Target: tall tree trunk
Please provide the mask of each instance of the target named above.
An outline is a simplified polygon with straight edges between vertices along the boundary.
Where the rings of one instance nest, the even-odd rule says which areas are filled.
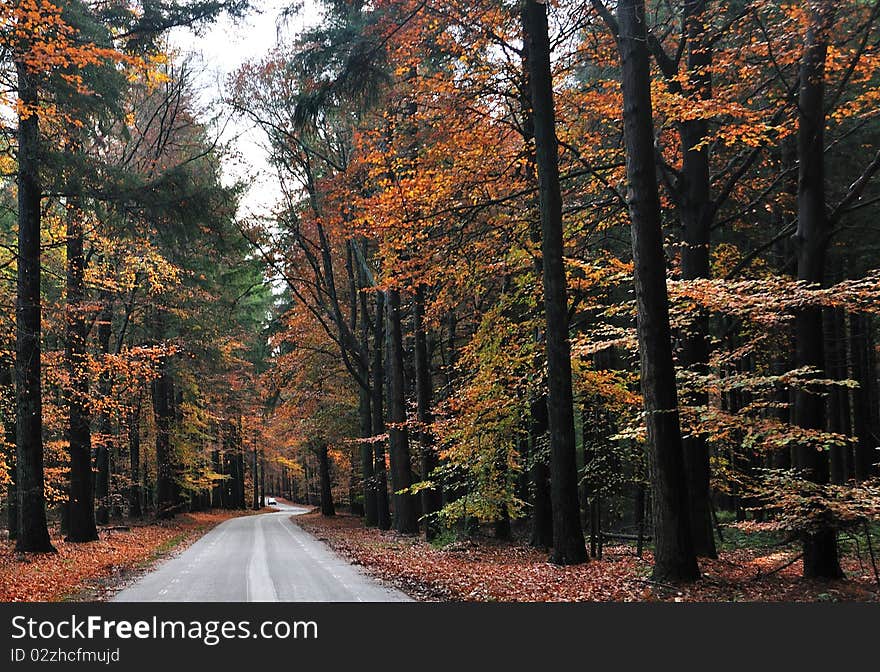
[[[321,512],[323,516],[335,516],[335,510],[332,495],[329,460],[327,443],[322,440],[318,447],[319,470],[320,486],[320,502]]]
[[[112,444],[110,418],[109,414],[105,409],[99,413],[97,425],[98,443],[95,453],[95,498],[97,506],[95,517],[98,524],[107,524],[109,520],[110,500],[110,452]],[[105,361],[110,351],[110,342],[112,331],[113,299],[105,292],[103,297],[104,307],[98,317],[97,322],[97,339],[100,352]],[[109,396],[111,387],[111,377],[109,371],[104,370],[99,378],[98,387],[98,395],[103,401]]]
[[[169,368],[168,355],[160,357],[158,365],[158,375],[152,384],[152,398],[155,423],[155,441],[157,472],[156,483],[156,513],[158,518],[172,518],[175,513],[174,466],[173,450],[171,443],[171,431],[174,419],[173,404],[174,387]],[[155,324],[158,343],[164,338],[165,325],[164,316],[161,309],[156,309]]]
[[[417,415],[419,423],[419,439],[421,476],[423,480],[429,480],[439,463],[431,428],[433,422],[432,403],[433,389],[426,331],[424,323],[425,297],[424,285],[419,285],[416,290],[413,308],[413,326],[415,338],[415,375],[416,381]],[[435,514],[442,508],[442,490],[438,487],[421,489],[422,514],[426,517],[425,533],[427,541],[434,539],[439,532],[439,525]]]
[[[621,66],[628,189],[637,312],[637,328],[641,366],[641,383],[646,417],[648,450],[652,475],[655,558],[653,576],[658,580],[696,580],[699,575],[692,539],[686,478],[681,440],[674,366],[672,356],[659,195],[654,156],[654,141],[645,9],[644,0],[621,0],[618,5],[619,45]]]
[[[580,522],[577,483],[576,451],[570,354],[567,292],[564,259],[561,188],[560,184],[550,54],[549,32],[546,5],[532,0],[525,0],[522,17],[524,33],[528,43],[530,83],[541,211],[546,356],[548,393],[547,400],[550,448],[551,495],[553,523],[553,549],[549,560],[556,564],[577,564],[588,560]]]
[[[261,509],[259,494],[259,467],[257,445],[257,436],[255,430],[253,439],[252,456],[252,509],[257,510]]]
[[[141,470],[140,447],[141,436],[140,431],[141,405],[142,400],[139,392],[137,403],[129,416],[128,428],[129,444],[129,472],[130,476],[129,501],[129,515],[133,518],[139,518],[143,516],[141,501],[142,493],[140,475]]]
[[[361,349],[365,356],[361,370],[361,376],[367,385],[359,385],[359,419],[361,443],[360,450],[364,500],[364,524],[369,527],[378,527],[378,510],[373,447],[372,442],[367,441],[373,436],[371,402],[371,385],[368,359],[369,351],[369,317],[367,293],[361,290],[358,297],[361,317],[359,334]],[[363,268],[358,263],[358,286],[364,288],[367,284]],[[351,245],[360,245],[358,241],[353,241]]]
[[[530,451],[528,476],[530,485],[532,508],[532,521],[530,545],[536,548],[550,549],[553,544],[553,524],[550,488],[550,473],[544,448],[548,426],[546,393],[541,392],[531,401],[528,425]],[[534,182],[537,168],[534,147],[534,118],[531,98],[530,48],[524,17],[522,23],[523,38],[521,72],[522,77],[520,97],[524,151],[523,178]],[[540,214],[540,197],[530,199],[529,238],[535,249],[533,256],[533,269],[537,278],[543,278],[543,260],[540,252],[542,229]],[[534,363],[536,370],[544,366],[544,361],[540,354],[540,348],[536,348]],[[535,328],[534,339],[536,344],[540,344],[543,339],[540,328]]]
[[[700,118],[683,122],[680,127],[682,154],[680,209],[683,228],[683,244],[681,250],[681,274],[684,281],[710,277],[710,234],[713,208],[710,199],[710,176],[707,120]],[[710,469],[709,450],[704,434],[691,431],[682,441],[688,489],[690,523],[694,549],[698,556],[717,557],[712,527],[710,499]],[[686,0],[684,8],[688,46],[687,69],[691,92],[704,101],[711,97],[711,82],[712,46],[706,38],[703,17],[707,0]],[[682,338],[681,364],[702,376],[708,372],[709,351],[708,344],[709,323],[707,315],[700,314]],[[705,392],[697,392],[693,400],[696,405],[705,405],[708,400]]]
[[[212,508],[223,508],[223,481],[218,479],[213,481],[211,500],[211,504]],[[223,472],[223,465],[220,451],[215,449],[211,453],[211,458],[212,470],[216,476],[222,476]]]
[[[7,486],[7,524],[8,536],[9,540],[16,540],[18,533],[18,499],[16,489],[16,451],[15,392],[13,378],[14,362],[0,361],[0,402],[2,409],[4,440],[6,447],[6,461],[9,471],[9,482]]]
[[[394,510],[393,520],[395,530],[400,533],[416,535],[419,531],[418,518],[412,495],[399,492],[409,488],[412,483],[406,412],[403,339],[402,334],[400,296],[399,289],[389,289],[387,293],[387,329],[389,376],[389,407],[388,412],[389,424],[388,428]]]
[[[810,283],[823,283],[829,230],[825,198],[824,153],[825,102],[824,97],[825,65],[829,35],[834,20],[835,2],[814,2],[809,10],[809,24],[805,39],[800,69],[800,86],[798,104],[798,222],[796,235],[798,279]],[[820,521],[819,527],[803,534],[804,576],[811,578],[836,578],[842,576],[838,559],[837,532],[829,523]],[[795,319],[796,348],[795,363],[797,367],[824,368],[822,312],[819,306],[810,306],[799,311]],[[805,429],[825,429],[824,400],[821,395],[800,389],[795,392],[794,423]],[[796,464],[805,478],[821,485],[829,481],[829,462],[826,452],[808,444],[799,447],[796,452]]]
[[[374,326],[371,399],[374,464],[374,478],[377,508],[377,527],[382,530],[390,530],[391,524],[387,486],[387,476],[384,441],[377,438],[385,433],[384,406],[385,373],[383,362],[383,355],[385,336],[384,323],[385,302],[384,293],[376,292],[376,316]]]
[[[41,310],[40,277],[41,188],[39,180],[40,142],[37,109],[39,98],[35,77],[23,62],[15,62],[20,108],[18,119],[18,242],[16,320],[16,409],[17,452],[16,456],[18,511],[19,520],[16,550],[24,552],[56,552],[49,538],[44,493],[41,380]]]
[[[75,200],[67,205],[66,222],[67,269],[66,354],[70,388],[67,393],[68,417],[68,437],[70,464],[67,517],[67,542],[87,542],[97,540],[93,477],[91,465],[91,447],[90,412],[88,407],[89,375],[86,348],[87,325],[84,313],[85,289],[84,279],[85,259],[83,252],[83,234],[82,213]],[[71,190],[76,192],[76,184]]]
[[[265,472],[266,468],[265,451],[261,449],[260,474],[260,509],[266,506],[266,491]]]

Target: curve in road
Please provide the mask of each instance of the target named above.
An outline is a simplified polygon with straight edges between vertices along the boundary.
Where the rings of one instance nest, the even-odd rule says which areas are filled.
[[[387,587],[356,569],[290,520],[291,515],[306,513],[307,509],[279,503],[276,512],[230,519],[214,528],[179,555],[169,560],[116,595],[113,601],[128,602],[370,602],[411,601],[409,597],[400,591]]]

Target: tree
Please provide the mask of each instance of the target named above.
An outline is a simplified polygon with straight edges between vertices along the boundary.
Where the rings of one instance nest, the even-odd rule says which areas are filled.
[[[550,47],[546,5],[532,0],[526,0],[523,13],[524,32],[528,40],[531,95],[541,207],[546,354],[548,390],[547,400],[551,458],[550,462],[553,527],[553,549],[550,559],[557,564],[576,564],[588,560],[580,522],[577,485],[574,421],[565,270],[563,259],[562,200],[560,189],[550,57]]]
[[[654,142],[645,7],[643,0],[624,0],[618,3],[616,32],[620,51],[628,188],[627,200],[630,214],[642,387],[653,493],[655,547],[653,576],[658,580],[696,580],[699,574],[692,541],[671,344],[659,197],[654,159]]]
[[[798,101],[798,224],[796,232],[798,279],[811,283],[823,283],[825,271],[825,257],[829,236],[829,222],[826,211],[824,158],[825,150],[825,69],[830,31],[834,23],[835,3],[829,2],[809,3],[809,23],[805,38],[799,76],[800,82]],[[803,544],[805,577],[838,578],[843,575],[838,562],[837,533],[829,524],[820,524],[818,529],[805,531]],[[824,368],[821,307],[809,306],[798,313],[795,324],[796,354],[796,366]],[[793,416],[795,424],[806,429],[818,429],[824,426],[824,401],[809,389],[799,389],[795,395]],[[827,483],[829,479],[828,455],[808,443],[796,450],[796,466],[804,471],[805,477],[818,483]]]

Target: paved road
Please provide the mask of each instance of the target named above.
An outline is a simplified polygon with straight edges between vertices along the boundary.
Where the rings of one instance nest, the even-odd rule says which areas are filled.
[[[252,602],[369,602],[410,601],[409,597],[399,591],[386,587],[364,574],[331,551],[323,544],[290,521],[291,515],[305,513],[306,509],[278,503],[279,512],[235,518],[218,525],[179,555],[167,561],[115,596],[114,601],[137,602],[247,601]]]

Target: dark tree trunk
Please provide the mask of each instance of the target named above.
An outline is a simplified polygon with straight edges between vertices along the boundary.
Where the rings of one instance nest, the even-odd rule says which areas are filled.
[[[530,545],[536,548],[550,549],[553,544],[553,523],[550,490],[550,475],[545,448],[547,428],[547,405],[546,394],[542,393],[531,400],[528,424],[529,467],[528,478],[532,507],[532,521]],[[534,151],[534,119],[531,100],[530,49],[524,19],[522,25],[523,34],[521,98],[522,130],[525,159],[523,163],[523,178],[532,182],[536,173],[536,159]],[[536,250],[540,248],[542,233],[539,198],[534,198],[530,204],[529,238]],[[533,268],[537,278],[543,277],[543,261],[540,253],[534,253]],[[540,353],[535,355],[534,364],[536,370],[544,366]],[[540,344],[542,338],[540,330],[535,328],[534,339],[536,344]]]
[[[158,364],[158,375],[152,384],[152,398],[155,423],[155,441],[157,470],[156,489],[156,513],[158,518],[172,518],[175,512],[174,461],[171,442],[171,431],[174,419],[173,406],[174,387],[169,368],[168,356],[162,356]],[[155,315],[157,336],[160,342],[164,335],[164,317],[158,308]]]
[[[68,436],[70,463],[67,516],[67,542],[90,542],[98,539],[94,503],[94,488],[91,464],[91,447],[90,414],[88,406],[89,378],[86,348],[87,325],[84,313],[85,294],[82,213],[74,202],[67,205],[67,276],[66,355],[70,388],[67,393],[68,415]]]
[[[7,486],[7,528],[9,540],[16,540],[18,533],[18,499],[16,489],[16,433],[15,410],[15,392],[13,380],[14,362],[0,361],[0,402],[2,410],[4,438],[6,445],[6,461],[9,472],[9,482]]]
[[[710,199],[710,184],[708,122],[701,118],[683,122],[680,127],[682,162],[680,193],[680,209],[683,228],[683,244],[681,250],[681,274],[684,281],[710,277],[710,235],[713,208]],[[698,556],[716,557],[710,506],[710,469],[709,450],[704,434],[694,432],[683,438],[682,442],[688,489],[690,522],[694,549]],[[702,16],[707,0],[685,0],[688,54],[687,65],[690,89],[701,99],[708,100],[711,96],[711,80],[712,46],[706,39]],[[708,372],[709,351],[708,344],[709,323],[707,315],[700,314],[682,337],[681,364],[702,376]],[[694,404],[702,406],[708,402],[706,392],[698,392],[693,399]]]
[[[525,0],[522,18],[524,35],[528,43],[529,73],[541,211],[546,356],[548,393],[547,400],[550,447],[551,494],[553,525],[553,548],[550,558],[554,564],[577,564],[588,560],[580,522],[577,483],[576,451],[568,321],[568,306],[564,256],[561,189],[560,185],[550,55],[550,47],[546,5],[532,0]]]
[[[377,438],[385,433],[384,410],[384,403],[383,398],[385,386],[384,379],[383,353],[385,336],[384,322],[385,302],[384,293],[378,292],[376,296],[376,316],[374,327],[371,398],[372,424],[374,463],[374,476],[377,510],[377,525],[380,530],[390,530],[391,524],[387,486],[387,474],[385,452],[385,441]]]
[[[23,63],[16,62],[19,101],[25,112],[18,116],[18,237],[16,327],[16,409],[17,452],[16,457],[18,509],[18,533],[16,549],[23,552],[56,552],[49,538],[44,493],[41,379],[41,311],[40,278],[41,187],[39,181],[40,147],[37,107],[39,99],[35,78]]]
[[[413,306],[413,326],[415,338],[415,375],[416,381],[417,415],[419,423],[419,436],[421,479],[430,480],[439,463],[431,428],[433,417],[431,409],[433,390],[426,332],[424,324],[425,292],[423,285],[418,285]],[[422,515],[426,516],[425,532],[427,541],[434,539],[439,532],[439,525],[435,515],[442,508],[442,490],[438,487],[421,489],[421,499]]]
[[[378,523],[378,511],[374,463],[373,444],[367,441],[373,436],[371,403],[370,374],[368,361],[364,360],[361,373],[363,379],[368,385],[359,385],[359,414],[360,436],[363,441],[360,446],[361,466],[363,482],[364,504],[364,517],[365,525],[369,527],[376,527]],[[367,357],[369,353],[369,317],[367,293],[362,290],[359,294],[360,312],[361,316],[359,337],[362,352]],[[363,269],[358,264],[358,284],[363,288],[366,284]],[[360,244],[353,241],[353,245]]]
[[[223,508],[223,481],[218,479],[213,482],[211,501],[212,508]],[[212,470],[218,476],[223,476],[223,466],[220,450],[213,450],[211,454]]]
[[[361,466],[363,485],[364,522],[367,527],[376,527],[378,523],[378,515],[374,463],[373,446],[369,441],[373,435],[372,428],[371,397],[371,391],[362,387],[359,390],[359,416],[360,436],[362,440],[360,447]],[[365,369],[364,373],[367,378],[369,372]]]
[[[256,431],[254,434],[252,453],[252,507],[255,511],[261,509],[259,493],[259,468]]]
[[[328,449],[326,442],[321,442],[318,448],[320,486],[320,504],[322,516],[335,516],[335,511],[332,496],[330,471]]]
[[[107,524],[109,520],[110,500],[110,465],[111,435],[110,418],[108,412],[100,411],[97,424],[98,444],[95,451],[95,498],[97,506],[95,516],[97,524]],[[97,337],[100,354],[106,359],[109,353],[112,328],[113,307],[112,298],[105,294],[104,299],[104,307],[98,317],[97,322]],[[105,371],[100,375],[98,394],[101,399],[105,399],[110,393],[111,378],[109,371]]]
[[[245,452],[242,416],[239,414],[237,424],[233,424],[236,465],[237,474],[236,489],[236,504],[237,508],[243,510],[247,509],[245,478]]]
[[[141,471],[140,448],[141,437],[140,432],[141,397],[139,393],[137,404],[130,414],[128,426],[129,446],[129,470],[131,483],[129,490],[129,515],[133,518],[139,518],[143,516],[141,501],[142,497],[140,475]]]
[[[266,490],[265,473],[266,467],[265,452],[261,450],[260,473],[260,508],[265,507],[266,497]]]
[[[223,503],[225,509],[232,509],[236,508],[236,482],[237,478],[233,439],[231,432],[231,425],[228,421],[224,421],[222,432],[222,456],[224,473],[227,477],[223,482],[224,486],[223,491]]]
[[[402,335],[400,297],[399,290],[389,289],[387,295],[387,329],[389,376],[389,407],[388,411],[389,423],[388,429],[394,509],[394,527],[397,532],[407,534],[415,534],[419,532],[418,518],[413,495],[399,492],[410,487],[412,483],[412,475],[406,423],[406,408],[403,339]]]
[[[834,3],[821,2],[811,8],[800,68],[799,117],[797,145],[799,170],[798,191],[798,222],[796,235],[798,279],[811,283],[823,283],[829,231],[825,197],[824,158],[824,137],[825,117],[824,86],[827,43],[834,16]],[[803,547],[804,561],[804,576],[810,578],[837,578],[843,575],[838,562],[837,533],[830,524],[819,521],[819,528],[804,533]],[[821,307],[811,306],[800,310],[795,319],[796,348],[795,363],[797,367],[825,367]],[[800,389],[795,392],[794,423],[805,429],[825,429],[824,399],[821,395]],[[804,477],[823,485],[829,481],[829,461],[826,453],[813,445],[803,445],[796,450],[796,464]]]
[[[645,409],[652,482],[655,550],[654,578],[661,581],[694,580],[700,576],[692,540],[686,478],[680,432],[675,375],[671,347],[665,262],[655,161],[649,59],[647,47],[645,5],[643,0],[621,0],[618,5],[618,15],[628,188],[628,203],[632,225],[631,229],[637,314],[637,327],[641,365],[641,384]]]

